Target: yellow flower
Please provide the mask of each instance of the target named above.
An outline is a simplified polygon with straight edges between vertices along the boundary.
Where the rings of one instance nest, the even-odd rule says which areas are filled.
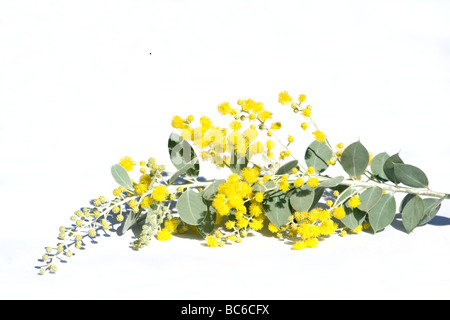
[[[231,220],[229,220],[225,223],[225,227],[228,229],[233,229],[235,226],[235,221]]]
[[[306,108],[302,110],[302,114],[306,117],[310,117],[311,115],[311,110],[307,108]]]
[[[292,97],[289,95],[287,91],[282,91],[284,92],[279,93],[279,98],[278,102],[284,105],[288,104],[293,101]]]
[[[135,185],[134,189],[135,189],[136,194],[141,195],[148,191],[148,186],[145,184],[140,184],[142,183]]]
[[[314,188],[318,186],[319,185],[319,181],[318,179],[314,177],[310,177],[307,182],[307,185],[312,188]]]
[[[265,111],[263,111],[259,113],[258,114],[259,119],[264,122],[272,117],[272,113],[269,113],[271,112],[263,110]]]
[[[247,183],[252,184],[256,183],[258,181],[260,172],[260,169],[257,167],[250,168],[246,167],[241,171],[241,175],[242,177]]]
[[[143,209],[149,209],[153,202],[153,199],[151,197],[147,196],[143,198],[142,199],[140,204]]]
[[[308,238],[310,239],[306,239],[305,242],[306,247],[311,248],[313,248],[317,246],[318,244],[318,239],[316,238]]]
[[[168,197],[169,193],[167,186],[163,185],[160,185],[153,188],[152,196],[154,200],[160,202],[164,201]]]
[[[351,198],[350,199],[348,202],[349,206],[353,208],[354,208],[358,207],[361,203],[359,198],[360,197],[356,195]]]
[[[268,150],[271,150],[275,148],[275,142],[273,140],[269,139],[266,142],[266,146]]]
[[[316,140],[321,143],[325,141],[326,140],[326,136],[322,131],[318,130],[312,133],[314,134]]]
[[[255,200],[256,201],[260,203],[263,201],[264,197],[263,193],[262,192],[258,192],[255,196],[254,198]]]
[[[231,113],[232,108],[231,107],[229,103],[227,102],[225,102],[223,103],[218,106],[218,110],[220,114],[225,115]]]
[[[262,229],[264,225],[263,221],[265,220],[261,219],[253,219],[249,224],[250,228],[255,231],[257,231]]]
[[[163,229],[159,231],[157,236],[157,240],[162,241],[166,241],[170,239],[171,239],[171,232],[167,229],[163,228],[165,229]]]
[[[135,164],[136,164],[129,156],[125,156],[123,157],[122,157],[119,163],[127,172],[129,172],[133,170]]]
[[[276,122],[272,124],[271,127],[272,130],[276,130],[281,129],[282,126],[280,122]]]
[[[178,129],[184,129],[188,127],[185,123],[185,122],[182,118],[178,116],[174,116],[172,120],[172,127]]]
[[[337,207],[333,210],[334,216],[336,219],[340,219],[344,218],[346,214],[345,210],[342,206],[338,206],[340,207]]]
[[[256,203],[252,203],[249,208],[249,213],[254,217],[259,217],[262,213],[262,208],[260,204]]]
[[[230,127],[233,131],[237,131],[242,128],[242,124],[238,121],[233,121],[230,123]]]
[[[210,247],[217,247],[218,245],[217,237],[216,239],[214,236],[209,235],[205,238],[207,246]]]
[[[300,103],[305,101],[306,99],[306,95],[304,94],[300,94],[299,98],[298,99]]]
[[[297,178],[294,182],[294,187],[297,188],[301,188],[299,187],[303,186],[304,182],[302,178]]]
[[[269,231],[273,233],[276,233],[280,231],[271,221],[268,226]]]
[[[292,247],[293,250],[302,250],[306,248],[307,247],[305,242],[303,241],[297,241],[297,243],[296,241]]]
[[[301,125],[301,128],[304,130],[306,130],[308,126],[309,125],[305,122],[304,121]]]
[[[294,137],[290,135],[288,137],[288,142],[291,143],[294,141]]]

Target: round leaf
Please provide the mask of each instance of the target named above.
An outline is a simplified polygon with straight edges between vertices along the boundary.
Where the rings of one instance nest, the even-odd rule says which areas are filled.
[[[400,182],[396,177],[394,171],[394,164],[397,163],[403,163],[403,160],[400,158],[398,153],[397,153],[386,160],[383,166],[383,170],[387,178],[392,182],[396,184]]]
[[[366,148],[358,141],[349,145],[344,151],[341,156],[340,162],[343,168],[350,176],[354,177],[358,177],[362,175],[368,166],[370,157],[368,152]]]
[[[313,141],[308,147],[305,154],[305,161],[308,167],[313,167],[317,173],[323,172],[328,166],[328,162],[332,157],[333,153],[326,143],[321,143],[317,141]]]
[[[391,224],[395,217],[396,209],[396,202],[394,196],[388,194],[384,194],[375,206],[368,211],[369,217],[369,222],[374,232],[381,230]]]
[[[289,174],[293,171],[291,170],[296,167],[298,163],[298,160],[293,160],[289,162],[280,167],[275,173],[275,175],[278,175]]]
[[[374,207],[381,198],[383,194],[382,189],[378,187],[371,187],[360,194],[360,198],[361,204],[357,207],[361,210],[364,211],[368,211]]]
[[[198,158],[193,147],[189,143],[176,133],[172,133],[169,138],[168,143],[169,153],[171,161],[175,167],[179,170],[178,175],[185,174],[192,177],[198,177],[199,173],[199,163]]]
[[[207,206],[203,201],[202,196],[198,193],[188,188],[180,197],[177,202],[176,207],[181,219],[187,224],[196,226],[200,224],[205,219],[207,212]]]
[[[390,156],[385,152],[378,154],[372,159],[371,164],[371,170],[372,172],[378,179],[387,181],[388,179],[383,169],[384,164],[386,161]]]
[[[289,204],[289,199],[286,193],[282,191],[278,190],[279,191],[272,192],[268,197],[268,198],[263,201],[263,208],[266,215],[273,224],[279,229],[284,225],[288,223],[288,219],[291,214],[291,210]]]
[[[411,187],[424,188],[428,186],[428,179],[424,172],[420,169],[414,166],[408,164],[404,164],[394,163],[394,173],[399,182],[403,183],[403,184]]]
[[[290,197],[290,203],[294,210],[298,211],[299,212],[308,212],[313,204],[315,198],[315,194],[314,190],[308,189],[300,189],[293,192]]]
[[[405,229],[409,234],[413,229],[419,225],[424,216],[424,211],[425,209],[423,200],[417,195],[407,202],[403,209],[402,214],[402,222]]]
[[[367,214],[366,212],[362,211],[357,208],[352,208],[346,205],[344,207],[346,214],[346,216],[339,220],[347,227],[353,230],[354,230],[361,225],[364,221]]]
[[[430,221],[435,217],[441,206],[441,204],[444,199],[428,198],[423,200],[424,202],[424,216],[421,221],[420,220],[419,226],[424,225]]]

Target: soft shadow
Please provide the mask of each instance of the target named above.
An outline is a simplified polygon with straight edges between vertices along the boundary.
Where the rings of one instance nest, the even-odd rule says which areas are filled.
[[[450,218],[443,216],[439,216],[437,215],[427,223],[423,225],[418,226],[418,228],[424,226],[428,225],[428,224],[436,226],[445,226],[450,225]],[[394,228],[407,234],[406,230],[403,225],[401,218],[401,214],[397,213],[391,225]]]

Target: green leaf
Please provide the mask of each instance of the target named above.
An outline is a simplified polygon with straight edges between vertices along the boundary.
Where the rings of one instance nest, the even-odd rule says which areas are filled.
[[[437,198],[439,199],[433,198],[425,198],[427,199],[423,199],[424,203],[424,216],[420,222],[419,221],[419,226],[425,225],[426,224],[435,217],[441,206],[441,204],[444,199],[445,198]]]
[[[314,191],[314,199],[312,204],[309,210],[312,210],[317,204],[320,200],[324,192],[325,188],[320,186],[319,186],[315,188],[310,188],[310,189]],[[306,188],[309,188],[308,185]]]
[[[366,148],[358,141],[349,145],[342,153],[340,161],[343,168],[350,176],[354,177],[358,177],[362,175],[368,166],[370,157],[368,152]]]
[[[246,155],[244,156],[239,155],[236,149],[233,146],[230,159],[230,168],[233,173],[235,173],[240,174],[241,170],[247,167],[249,160],[249,148],[247,148]]]
[[[386,161],[390,156],[385,152],[378,154],[372,159],[371,166],[371,170],[375,177],[383,181],[387,181],[388,179],[384,172],[383,168],[384,164]]]
[[[409,234],[415,227],[417,227],[422,220],[424,216],[425,212],[424,201],[417,194],[415,197],[408,201],[404,207],[402,213],[401,211],[402,217],[402,222],[405,229]]]
[[[396,209],[396,202],[394,196],[388,194],[384,194],[375,206],[374,206],[368,211],[369,217],[369,222],[371,226],[375,233],[391,224],[395,217]]]
[[[137,221],[141,212],[142,211],[140,211],[136,213],[133,211],[131,211],[128,215],[123,224],[122,229],[122,234],[123,234],[131,228]]]
[[[347,187],[346,189],[341,192],[340,193],[335,202],[336,207],[337,206],[340,205],[344,202],[345,202],[344,200],[357,192],[357,191],[355,188],[351,187]]]
[[[203,201],[202,196],[198,193],[188,188],[180,197],[177,202],[176,207],[181,219],[187,224],[196,226],[200,224],[205,218],[207,214],[207,206]]]
[[[344,179],[344,177],[342,176],[338,176],[336,177],[330,178],[321,182],[320,185],[321,187],[325,187],[332,188],[338,186]]]
[[[396,184],[400,182],[396,177],[394,171],[394,164],[397,163],[404,163],[403,161],[400,157],[398,153],[397,153],[386,160],[383,166],[383,170],[387,178],[392,182]]]
[[[111,172],[114,179],[118,184],[131,190],[134,190],[133,184],[126,170],[120,165],[116,164],[111,167]]]
[[[295,211],[302,212],[308,212],[313,204],[313,203],[315,199],[315,194],[314,190],[303,188],[299,188],[292,192],[290,196],[289,201],[292,207]]]
[[[340,220],[345,226],[353,230],[354,230],[361,225],[364,221],[367,215],[367,213],[358,209],[359,208],[352,208],[347,205],[343,205],[346,212],[346,216]]]
[[[407,203],[408,202],[413,198],[415,197],[415,194],[407,194],[402,200],[400,204],[399,211],[402,212],[404,207]]]
[[[169,154],[171,161],[176,168],[181,171],[184,170],[184,172],[179,174],[185,174],[192,177],[198,177],[199,173],[199,163],[198,158],[193,147],[189,143],[176,133],[172,133],[169,138],[168,143]],[[189,164],[188,168],[185,167]]]
[[[291,214],[291,210],[289,204],[289,198],[287,194],[282,191],[278,190],[274,192],[271,192],[269,196],[265,198],[262,204],[266,215],[273,224],[279,229],[284,225],[288,223],[288,219]]]
[[[214,229],[215,224],[216,220],[216,212],[215,208],[211,205],[207,207],[207,212],[206,216],[202,222],[197,226],[197,229],[203,238],[204,238],[211,233]]]
[[[382,197],[383,193],[382,189],[378,187],[371,187],[360,194],[359,198],[360,198],[361,203],[358,207],[360,210],[368,212],[369,210],[373,208]]]
[[[295,168],[298,164],[298,160],[293,160],[281,166],[275,173],[275,175],[291,174],[293,168]]]
[[[169,179],[168,184],[172,184],[177,178],[184,174],[190,175],[187,173],[190,172],[195,174],[193,176],[197,177],[199,173],[198,160],[198,158],[194,158],[191,162],[188,163],[179,170],[173,174],[171,178]]]
[[[214,200],[215,195],[217,194],[219,185],[227,181],[223,179],[218,179],[220,180],[216,180],[207,187],[204,191],[202,195],[205,200],[210,201]]]
[[[407,186],[420,188],[424,188],[428,186],[428,179],[424,172],[420,169],[414,166],[408,164],[404,164],[394,163],[394,172],[395,176],[398,180],[400,182]]]
[[[274,188],[277,185],[271,180],[270,180],[266,183],[262,185],[257,184],[259,183],[255,183],[252,188],[252,190],[254,193],[261,192],[265,192],[266,190]]]
[[[333,153],[326,143],[321,143],[315,140],[308,147],[305,154],[305,161],[308,167],[313,167],[317,173],[321,173],[328,168],[328,162],[332,157]]]

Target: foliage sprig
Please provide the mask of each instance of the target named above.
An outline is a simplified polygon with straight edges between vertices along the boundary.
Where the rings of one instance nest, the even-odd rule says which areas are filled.
[[[312,107],[305,104],[306,96],[302,93],[296,101],[286,92],[280,92],[279,103],[291,109],[300,118],[298,127],[302,131],[311,131],[311,142],[303,155],[293,154],[289,148],[295,141],[294,136],[278,137],[282,125],[263,104],[252,99],[238,100],[236,109],[227,101],[218,106],[219,113],[231,119],[228,128],[216,126],[207,115],[200,118],[199,124],[194,125],[194,117],[173,116],[172,127],[179,131],[170,135],[168,141],[170,159],[176,171],[171,173],[153,158],[139,162],[139,177],[135,181],[129,176],[138,165],[127,155],[111,167],[111,173],[117,185],[110,199],[102,196],[92,201],[92,206],[79,209],[70,217],[71,225],[59,227],[59,244],[46,248],[40,273],[56,272],[58,262],[74,255],[73,250],[83,248],[88,238],[95,239],[102,232],[108,232],[113,225],[120,234],[132,229],[138,233],[131,246],[137,250],[149,245],[152,238],[162,241],[170,240],[173,234],[191,232],[199,235],[209,247],[220,247],[232,243],[240,243],[251,232],[267,230],[277,238],[286,240],[294,250],[317,247],[319,240],[334,234],[358,233],[362,230],[377,233],[391,224],[399,207],[404,228],[408,233],[430,221],[437,213],[443,200],[450,198],[449,194],[430,190],[427,175],[418,167],[404,162],[399,154],[390,155],[383,151],[373,156],[359,140],[345,146],[342,142],[333,146],[311,117]],[[200,178],[200,164],[206,161],[212,162],[219,170],[229,170],[229,178],[208,180]],[[342,175],[332,177],[324,173],[328,167],[341,165]],[[398,207],[394,197],[397,192],[406,194]]]

